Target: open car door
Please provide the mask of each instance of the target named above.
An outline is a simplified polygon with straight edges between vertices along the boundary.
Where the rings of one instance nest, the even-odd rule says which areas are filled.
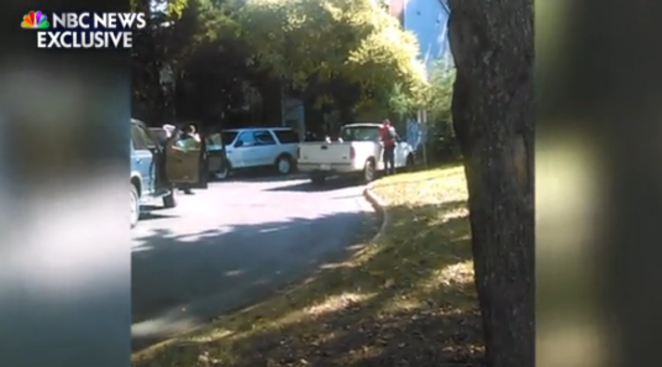
[[[208,184],[208,175],[206,145],[204,139],[199,142],[191,138],[183,138],[182,132],[178,131],[167,142],[165,148],[165,173],[168,181],[177,187],[202,188],[207,188]]]

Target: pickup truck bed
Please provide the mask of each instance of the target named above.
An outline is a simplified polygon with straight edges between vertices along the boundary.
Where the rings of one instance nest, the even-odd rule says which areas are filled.
[[[310,174],[313,181],[319,182],[323,182],[326,177],[335,175],[356,173],[359,174],[363,171],[364,161],[359,165],[355,158],[356,154],[356,149],[351,142],[344,143],[338,142],[327,143],[325,142],[306,142],[300,144],[299,151],[298,167],[299,171]]]
[[[379,132],[381,125],[377,123],[358,123],[345,125],[342,129],[340,135],[346,140],[315,142],[304,142],[299,144],[298,165],[299,171],[310,175],[311,180],[315,183],[323,183],[327,177],[341,175],[355,175],[361,177],[364,182],[370,182],[376,177],[376,173],[384,168],[382,156],[383,148],[379,140]],[[405,142],[398,142],[395,153],[395,167],[402,167],[413,161],[413,149]]]

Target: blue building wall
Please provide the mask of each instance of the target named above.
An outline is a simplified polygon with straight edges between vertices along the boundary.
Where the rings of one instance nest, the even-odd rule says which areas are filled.
[[[420,57],[425,64],[429,75],[435,60],[445,58],[450,61],[450,55],[448,43],[447,20],[448,22],[449,11],[445,4],[440,0],[405,0],[403,22],[404,29],[415,34],[418,40],[420,47]]]

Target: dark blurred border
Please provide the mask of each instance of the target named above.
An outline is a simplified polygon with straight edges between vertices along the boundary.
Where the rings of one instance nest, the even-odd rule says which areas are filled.
[[[587,0],[575,1],[536,2],[536,21],[538,130],[536,154],[537,226],[537,299],[538,365],[545,367],[633,366],[647,364],[659,364],[658,340],[662,329],[662,297],[657,289],[662,282],[662,268],[659,264],[662,240],[662,165],[659,160],[662,152],[661,96],[662,64],[659,17],[662,4],[649,1],[631,1],[627,2]]]
[[[129,2],[109,0],[96,2],[4,0],[0,18],[0,168],[0,366],[15,367],[55,366],[80,367],[130,366],[131,313],[130,284],[130,244],[126,193],[129,168],[130,51],[114,51],[37,50],[34,32],[20,28],[21,18],[30,10],[53,11],[129,11]]]

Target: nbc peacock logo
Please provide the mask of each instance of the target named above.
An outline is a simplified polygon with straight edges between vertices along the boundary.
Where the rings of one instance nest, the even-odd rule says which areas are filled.
[[[22,29],[48,29],[50,26],[47,16],[40,11],[30,11],[29,13],[24,15],[21,25]]]

